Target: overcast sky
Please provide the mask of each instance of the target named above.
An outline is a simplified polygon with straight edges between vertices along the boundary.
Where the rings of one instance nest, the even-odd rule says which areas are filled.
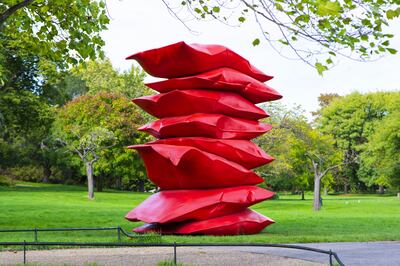
[[[290,105],[299,103],[308,113],[318,108],[317,96],[322,93],[335,92],[343,95],[355,91],[368,92],[381,90],[400,90],[400,66],[399,53],[393,56],[389,55],[377,61],[366,63],[356,62],[342,58],[337,66],[325,73],[323,77],[319,76],[316,70],[299,61],[288,60],[280,56],[265,42],[255,48],[251,44],[252,40],[259,36],[258,28],[253,24],[249,23],[239,28],[228,27],[216,22],[198,23],[192,23],[190,27],[200,33],[195,35],[188,31],[178,20],[171,16],[160,0],[138,0],[134,1],[126,0],[122,1],[110,0],[106,2],[112,19],[108,30],[102,34],[106,43],[105,50],[106,56],[110,58],[114,66],[120,69],[127,69],[134,63],[132,60],[126,61],[125,57],[136,52],[155,48],[177,42],[182,40],[188,43],[219,44],[226,46],[248,59],[251,63],[264,72],[275,77],[267,83],[283,95],[282,103]],[[392,47],[400,50],[400,32],[392,43]],[[395,34],[400,31],[400,27],[395,27]]]

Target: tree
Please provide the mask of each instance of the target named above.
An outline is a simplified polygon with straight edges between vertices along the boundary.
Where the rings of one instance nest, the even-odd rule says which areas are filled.
[[[9,89],[4,91],[0,91],[0,109],[2,121],[0,128],[0,168],[4,168],[27,165],[38,165],[45,167],[40,147],[42,140],[49,134],[49,130],[54,119],[54,109],[38,96],[29,91],[16,91]]]
[[[311,177],[310,172],[305,161],[304,153],[306,152],[306,146],[304,142],[296,136],[295,129],[302,130],[302,125],[307,124],[306,119],[300,107],[289,109],[278,103],[271,103],[262,107],[271,115],[266,121],[273,125],[273,130],[255,139],[255,142],[264,150],[276,159],[273,162],[257,170],[265,179],[266,183],[275,190],[287,190],[295,192],[301,192],[302,198],[304,198],[304,191],[310,188],[310,183]]]
[[[400,192],[400,122],[400,107],[395,111],[387,115],[378,125],[374,133],[369,137],[368,142],[364,147],[364,151],[361,155],[361,159],[362,163],[359,172],[361,180],[362,178],[369,185],[380,185],[380,193],[383,193],[383,187],[391,187]]]
[[[125,97],[119,94],[102,92],[94,95],[87,94],[76,98],[61,108],[60,108],[53,126],[53,130],[55,138],[60,139],[67,149],[78,154],[85,166],[88,179],[89,198],[93,190],[93,184],[92,173],[99,178],[105,176],[111,180],[120,183],[125,182],[125,184],[143,191],[149,186],[145,182],[144,168],[139,159],[137,154],[124,148],[128,145],[142,143],[148,140],[145,134],[137,131],[137,128],[143,123],[143,119],[138,111],[138,108]],[[101,180],[97,179],[97,185],[101,184]],[[92,168],[95,162],[97,167]]]
[[[341,159],[340,154],[334,148],[333,143],[333,139],[328,136],[323,135],[319,132],[315,130],[308,130],[305,141],[308,142],[308,149],[305,154],[311,163],[314,180],[314,190],[313,209],[316,211],[320,210],[321,206],[321,182],[324,177],[331,171],[338,168],[341,164],[340,159]]]
[[[0,3],[0,86],[4,83],[8,82],[7,78],[14,74],[10,71],[5,63],[4,58],[5,54],[17,55],[23,57],[28,54],[37,56],[42,59],[46,59],[56,64],[59,69],[66,69],[70,64],[75,64],[88,58],[95,58],[99,55],[102,55],[102,47],[104,43],[99,33],[105,29],[109,22],[104,1],[94,1],[34,0],[5,0]]]
[[[310,187],[310,179],[313,179],[314,197],[314,210],[320,210],[320,199],[321,183],[326,175],[331,171],[340,166],[340,154],[333,148],[333,141],[329,136],[323,135],[315,129],[313,129],[307,121],[300,108],[289,110],[278,104],[271,104],[266,108],[271,115],[270,121],[274,127],[272,131],[257,139],[262,148],[276,157],[276,161],[262,168],[263,176],[268,178],[266,182],[273,182],[278,180],[278,184],[280,183],[286,185],[282,188],[300,189],[304,199],[304,190]]]
[[[69,131],[65,132],[57,132],[56,134],[61,137],[57,139],[61,144],[65,145],[66,148],[72,152],[77,154],[83,162],[85,166],[86,170],[87,181],[88,191],[88,195],[89,199],[94,199],[94,191],[93,168],[94,163],[99,160],[99,157],[102,150],[112,147],[114,144],[115,137],[114,137],[113,133],[104,128],[99,127],[95,127],[85,132],[80,126],[69,127]]]
[[[362,189],[365,185],[359,178],[360,164],[362,167],[363,161],[359,159],[366,147],[371,144],[368,139],[375,133],[377,127],[388,114],[399,108],[397,102],[400,101],[400,93],[396,92],[380,92],[364,94],[353,93],[333,101],[330,105],[321,110],[321,117],[316,121],[322,132],[332,135],[335,141],[335,147],[343,151],[344,165],[342,173],[345,193],[347,193],[349,186],[354,189]],[[363,171],[366,171],[365,166]]]
[[[104,60],[90,61],[85,64],[82,64],[72,69],[69,77],[79,78],[83,83],[86,88],[86,91],[91,94],[95,94],[99,92],[112,92],[119,93],[129,98],[134,98],[152,94],[150,89],[144,85],[143,80],[146,75],[144,71],[139,67],[132,66],[129,70],[121,72],[113,68],[113,67],[109,59]]]
[[[317,111],[313,112],[311,112],[313,116],[317,119],[319,118],[321,114],[321,110],[326,107],[330,105],[333,101],[341,97],[339,94],[335,93],[323,93],[318,96],[319,108]]]
[[[303,0],[291,0],[267,1],[263,0],[251,1],[243,0],[221,1],[207,1],[197,0],[171,1],[163,0],[169,11],[190,29],[187,23],[193,16],[198,20],[217,20],[225,24],[236,26],[249,21],[257,24],[260,29],[260,35],[278,52],[288,58],[289,51],[295,57],[316,68],[320,74],[334,64],[334,58],[339,55],[358,60],[364,61],[378,57],[385,53],[395,54],[397,51],[390,46],[390,40],[393,36],[387,29],[389,22],[400,16],[400,2],[396,0],[384,1],[353,1],[319,0],[315,1]],[[260,38],[255,38],[252,43],[255,46],[260,44]]]

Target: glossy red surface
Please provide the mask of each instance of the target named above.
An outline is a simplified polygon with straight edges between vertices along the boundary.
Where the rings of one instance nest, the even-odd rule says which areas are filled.
[[[147,96],[134,99],[133,102],[139,106],[148,113],[158,118],[190,115],[197,113],[202,113],[221,114],[246,119],[257,120],[269,116],[262,109],[235,93],[229,92],[224,92],[205,90],[175,90],[170,92]]]
[[[254,67],[245,59],[224,46],[215,45],[188,44],[180,42],[171,45],[134,54],[126,59],[136,59],[144,70],[154,76],[169,79],[145,84],[161,94],[136,98],[132,101],[145,111],[160,119],[139,128],[159,139],[142,145],[135,145],[127,148],[137,149],[145,164],[148,178],[162,190],[152,195],[127,214],[125,218],[131,221],[142,221],[149,223],[134,229],[135,232],[143,233],[156,231],[165,234],[192,234],[225,235],[252,234],[258,233],[274,221],[247,208],[252,205],[272,197],[274,193],[253,185],[263,182],[262,178],[250,170],[270,162],[274,159],[249,140],[270,130],[272,126],[257,121],[268,116],[256,103],[276,100],[282,97],[278,92],[263,83],[272,78]]]
[[[165,144],[183,146],[191,146],[200,149],[200,150],[214,154],[236,163],[248,169],[255,168],[271,162],[274,158],[265,153],[262,149],[252,142],[247,140],[227,140],[197,137],[184,137],[180,138],[173,138],[163,139],[151,142],[149,143]]]
[[[146,144],[142,145],[129,146],[138,150],[145,164],[148,178],[159,187],[164,190],[189,189],[201,189],[249,185],[255,185],[264,181],[263,179],[253,172],[235,163],[213,154],[188,146],[181,146],[161,144]]]
[[[262,123],[261,122],[236,118],[218,114],[211,114],[197,113],[197,114],[186,116],[163,118],[139,128],[139,130],[147,132],[157,138],[186,137],[196,136],[201,137],[207,137],[221,139],[252,139],[268,131],[272,128],[271,125]]]
[[[274,222],[273,220],[256,212],[249,209],[245,209],[236,213],[209,219],[198,221],[186,221],[178,223],[156,224],[146,224],[132,230],[137,233],[146,233],[155,232],[163,234],[194,234],[217,235],[229,235],[252,234],[260,233],[263,229]]]
[[[272,77],[262,72],[250,64],[249,61],[224,46],[218,45],[188,44],[184,42],[179,42],[174,44],[137,53],[127,57],[127,59],[136,59],[146,72],[153,76],[164,78],[170,78],[186,76],[205,72],[216,68],[225,67],[233,68],[262,82],[272,79]]]
[[[171,79],[145,84],[149,87],[159,92],[163,93],[174,90],[205,89],[223,91],[232,91],[240,94],[245,98],[254,103],[259,103],[269,101],[277,100],[283,97],[277,92],[277,91],[265,84],[251,77],[233,69],[227,68],[220,68],[192,76]]]
[[[149,223],[164,223],[177,222],[189,220],[204,220],[235,213],[241,211],[254,204],[273,197],[274,193],[258,187],[252,186],[240,186],[236,187],[216,189],[198,190],[178,190],[162,191],[152,195],[127,214],[125,218],[131,221],[143,221]]]

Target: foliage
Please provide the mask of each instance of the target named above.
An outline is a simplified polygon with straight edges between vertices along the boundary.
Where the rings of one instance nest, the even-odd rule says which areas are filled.
[[[367,195],[331,195],[324,198],[324,208],[318,213],[314,213],[310,205],[312,194],[306,194],[306,200],[302,201],[296,196],[280,194],[279,200],[269,200],[250,207],[258,212],[273,219],[276,223],[266,228],[261,234],[223,237],[201,236],[162,236],[163,242],[192,243],[266,243],[284,243],[366,241],[400,240],[400,211],[399,200],[395,196]],[[133,223],[124,219],[125,214],[149,196],[149,193],[138,193],[115,191],[98,192],[94,201],[86,201],[85,196],[85,187],[45,184],[19,183],[14,188],[0,187],[0,228],[7,229],[48,228],[75,228],[104,226],[109,227],[120,225],[127,232],[143,223]],[[102,242],[117,241],[116,231],[107,232],[80,232],[64,234],[52,232],[39,232],[39,241],[92,242]],[[33,232],[9,235],[0,233],[0,241],[33,241]],[[133,241],[123,237],[122,241]]]
[[[109,22],[104,1],[93,1],[35,0],[27,0],[21,1],[9,0],[5,0],[0,3],[0,49],[2,52],[0,58],[0,84],[8,82],[3,77],[11,76],[13,74],[4,62],[4,54],[10,54],[22,57],[27,54],[36,55],[40,58],[43,58],[56,63],[58,68],[65,69],[71,64],[75,64],[88,58],[95,58],[102,53],[101,49],[104,43],[99,33],[105,29]]]
[[[2,167],[7,167],[32,163],[37,163],[42,156],[40,146],[42,141],[47,135],[54,119],[54,109],[36,95],[29,91],[19,91],[9,90],[0,91],[0,107],[2,119],[2,123],[0,126],[0,159]]]
[[[221,1],[183,0],[185,1],[163,1],[167,8],[188,27],[185,19],[193,17],[199,20],[217,20],[225,24],[236,26],[246,22],[258,24],[260,31],[260,35],[278,52],[287,57],[290,52],[295,57],[314,67],[321,74],[334,64],[334,58],[339,55],[364,61],[365,60],[377,58],[383,54],[395,54],[397,51],[391,47],[390,41],[393,37],[387,27],[390,21],[399,17],[400,13],[400,2],[396,0],[386,1],[353,1],[321,0],[311,1],[307,0],[251,1],[243,0]],[[260,45],[260,38],[255,38],[252,42],[254,46]]]
[[[342,150],[344,157],[344,162],[346,165],[341,175],[344,179],[342,180],[345,186],[349,185],[355,189],[362,189],[363,184],[359,179],[359,174],[360,164],[363,168],[363,172],[367,171],[366,165],[363,165],[365,160],[358,160],[367,147],[375,144],[370,141],[386,116],[399,110],[400,93],[396,92],[379,92],[365,94],[353,93],[335,100],[328,106],[322,109],[321,116],[317,121],[318,125],[322,132],[331,134],[335,140],[335,146]],[[375,182],[366,182],[370,185]]]
[[[368,144],[363,147],[364,151],[361,155],[362,164],[359,173],[362,179],[369,185],[375,184],[389,187],[393,187],[400,191],[400,113],[400,108],[396,111],[388,114],[377,127],[374,133],[368,138]]]
[[[54,134],[64,142],[71,148],[88,147],[88,144],[96,144],[94,148],[103,146],[103,141],[112,142],[105,145],[109,147],[96,150],[96,155],[98,158],[94,172],[97,177],[101,178],[111,186],[115,186],[140,190],[148,189],[150,185],[145,176],[144,168],[137,154],[125,148],[128,145],[142,143],[147,140],[147,136],[136,130],[143,122],[143,119],[138,111],[138,108],[122,95],[114,93],[107,93],[104,92],[93,95],[86,95],[76,98],[60,109],[54,124]],[[103,132],[102,136],[111,136],[104,139],[97,139],[101,142],[97,143],[93,138],[93,132]]]
[[[265,107],[272,117],[268,119],[273,126],[273,130],[262,136],[256,140],[259,145],[277,160],[260,169],[261,174],[266,177],[266,182],[276,190],[304,191],[313,187],[314,171],[313,165],[310,160],[314,161],[318,161],[319,168],[325,169],[337,163],[340,156],[333,148],[331,137],[321,134],[310,126],[305,117],[302,110],[299,107],[289,110],[280,104],[274,103]],[[323,184],[329,188],[332,179],[323,179]]]
[[[11,178],[8,176],[1,173],[0,174],[0,186],[13,186],[15,185],[15,181]]]
[[[72,70],[71,72],[73,76],[78,77],[83,81],[89,93],[94,94],[101,92],[110,92],[119,93],[129,98],[134,98],[151,94],[150,89],[144,85],[143,80],[146,74],[140,67],[132,66],[129,70],[120,72],[112,67],[111,61],[107,59],[102,61],[90,61],[85,64],[80,65]]]

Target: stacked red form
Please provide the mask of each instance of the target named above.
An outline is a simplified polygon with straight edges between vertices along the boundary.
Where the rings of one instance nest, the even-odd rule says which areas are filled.
[[[252,234],[258,233],[274,221],[269,218],[249,209],[249,206],[273,197],[272,192],[255,186],[264,180],[250,169],[272,162],[273,158],[268,155],[250,140],[270,130],[272,126],[257,121],[268,116],[256,103],[280,99],[282,95],[263,83],[272,78],[251,65],[247,60],[224,46],[214,45],[187,44],[183,42],[134,54],[127,59],[136,59],[149,74],[166,80],[145,84],[160,93],[155,95],[136,98],[132,101],[150,114],[160,119],[139,128],[159,139],[142,145],[136,145],[128,147],[137,150],[144,161],[149,179],[161,189],[127,214],[125,219],[147,223],[133,230],[138,233],[157,232],[164,234],[196,234],[219,235]]]

